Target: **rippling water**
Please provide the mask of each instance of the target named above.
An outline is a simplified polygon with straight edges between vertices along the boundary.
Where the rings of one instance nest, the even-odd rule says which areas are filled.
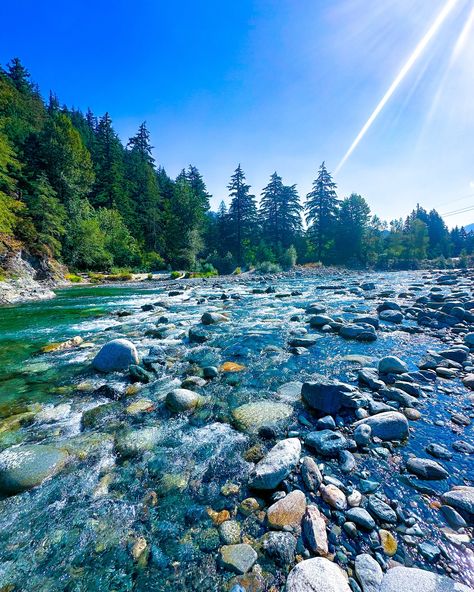
[[[344,340],[334,334],[326,334],[303,356],[292,355],[286,347],[289,339],[306,331],[304,308],[313,301],[324,303],[330,315],[351,319],[358,313],[373,312],[378,301],[350,291],[365,277],[357,274],[340,274],[334,277],[243,281],[190,283],[181,295],[168,296],[168,288],[78,287],[60,291],[55,300],[0,308],[0,418],[63,404],[63,414],[48,422],[37,418],[14,430],[0,430],[0,450],[19,443],[54,443],[81,451],[63,472],[33,490],[0,501],[0,590],[70,591],[223,590],[233,575],[220,569],[215,559],[220,543],[206,509],[233,511],[247,495],[246,480],[250,465],[244,459],[243,452],[255,444],[267,445],[254,436],[243,435],[232,427],[230,411],[240,404],[264,399],[275,400],[279,386],[320,373],[353,382],[358,365],[346,359],[348,355],[369,356],[374,366],[379,358],[391,354],[401,356],[414,371],[426,350],[443,348],[443,334],[409,334],[400,330],[379,331],[377,341],[368,344]],[[466,390],[458,380],[438,380],[421,404],[422,419],[411,423],[411,439],[386,459],[368,455],[357,455],[359,474],[342,476],[336,463],[328,462],[325,471],[356,487],[360,470],[379,482],[386,494],[420,519],[425,539],[438,543],[456,572],[453,577],[474,586],[473,547],[453,545],[442,533],[446,525],[434,502],[437,497],[416,492],[396,470],[411,452],[424,457],[424,447],[432,441],[449,446],[461,438],[472,442],[472,426],[462,428],[451,423],[451,412],[465,409]],[[128,378],[119,374],[100,376],[91,370],[90,361],[103,343],[119,336],[134,340],[142,357],[153,345],[162,348],[167,360],[155,381],[127,400],[148,399],[154,404],[153,410],[135,415],[122,414],[118,423],[81,432],[81,413],[107,401],[91,394],[93,389],[107,382],[123,390],[129,385]],[[207,397],[205,405],[191,417],[173,417],[162,407],[163,396],[198,366],[219,365],[230,360],[246,367],[237,374],[223,374],[198,390]],[[157,446],[140,456],[124,460],[116,458],[113,437],[119,430],[157,427],[160,435]],[[414,298],[427,292],[432,284],[420,272],[370,276],[377,286],[376,294],[386,291],[394,296],[411,290]],[[451,476],[434,486],[444,492],[452,485],[473,484],[473,457],[455,452],[451,461],[442,461]],[[189,344],[187,337],[189,327],[199,322],[203,311],[227,311],[232,321],[211,327],[213,338],[204,345]],[[60,352],[40,353],[43,346],[79,335],[91,346]],[[428,566],[415,547],[403,543],[399,536],[399,553],[407,565]],[[170,324],[163,340],[144,336],[163,314]],[[264,571],[271,574],[277,591],[286,575],[263,557],[258,557]],[[142,537],[148,542],[147,565],[133,559],[132,546]],[[256,539],[265,531],[260,523],[242,519],[245,534]],[[296,409],[290,429],[302,430],[296,416],[308,414],[298,399],[289,401]],[[141,305],[163,301],[167,307],[143,313]],[[240,492],[223,496],[220,488],[229,483],[239,485]],[[277,293],[252,294],[252,289],[272,284]],[[348,541],[357,551],[368,549],[367,540]],[[131,316],[116,316],[117,310],[131,311]],[[221,293],[241,297],[220,300]],[[297,314],[301,320],[289,322]]]

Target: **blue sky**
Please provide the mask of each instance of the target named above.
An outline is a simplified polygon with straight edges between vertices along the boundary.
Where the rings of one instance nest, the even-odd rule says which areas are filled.
[[[257,196],[274,169],[305,196],[322,160],[333,171],[416,45],[447,0],[239,0],[235,2],[209,0],[164,2],[160,0],[48,2],[18,0],[2,4],[1,63],[16,55],[22,59],[45,94],[53,88],[64,103],[101,114],[108,110],[120,135],[125,141],[145,119],[151,131],[157,161],[174,177],[188,162],[198,165],[213,196],[213,207],[227,197],[226,184],[240,161]],[[474,27],[465,26],[474,7],[474,0],[458,0],[449,17],[335,179],[342,197],[355,190],[365,196],[374,212],[386,219],[405,215],[418,203],[443,213],[474,205]],[[473,222],[474,212],[446,218],[450,225]]]

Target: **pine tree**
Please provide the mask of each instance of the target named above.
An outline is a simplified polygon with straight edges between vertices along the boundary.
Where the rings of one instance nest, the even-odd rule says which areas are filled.
[[[28,93],[33,91],[34,87],[30,79],[30,74],[26,68],[23,65],[18,57],[14,57],[7,65],[7,72],[8,76],[14,85],[17,90],[22,93]]]
[[[257,210],[254,195],[250,194],[250,185],[245,183],[245,176],[240,163],[231,178],[228,188],[230,193],[231,201],[229,212],[229,222],[231,237],[233,243],[238,265],[243,266],[244,246],[255,241],[255,234],[258,228],[257,221]]]
[[[18,215],[24,205],[18,200],[17,183],[14,175],[19,171],[20,165],[6,137],[0,130],[0,233],[10,236],[12,235],[18,221]]]
[[[335,226],[338,203],[336,191],[336,184],[334,183],[331,174],[327,171],[324,161],[319,170],[318,176],[314,182],[312,191],[307,195],[306,210],[306,220],[309,227],[309,232],[310,238],[315,247],[316,253],[318,260],[323,261],[328,253],[335,235]]]
[[[271,245],[276,246],[280,244],[282,240],[281,213],[282,200],[284,188],[281,177],[275,172],[271,176],[270,181],[262,191],[260,203],[259,212],[264,237],[269,241]]]
[[[370,217],[370,208],[364,198],[357,194],[353,193],[341,201],[338,214],[338,227],[336,241],[337,254],[339,261],[345,263],[351,259],[361,262],[365,262],[365,242],[368,232]]]

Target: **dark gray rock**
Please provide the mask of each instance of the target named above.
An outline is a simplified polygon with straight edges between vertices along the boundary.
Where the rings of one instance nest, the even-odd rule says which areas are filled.
[[[410,458],[408,461],[406,466],[407,470],[422,479],[429,480],[441,480],[449,477],[449,473],[440,464],[435,461],[430,459],[414,458]]]
[[[304,382],[301,392],[303,400],[313,409],[326,414],[332,414],[336,413],[343,407],[347,407],[352,408],[357,407],[357,402],[358,390],[354,387],[336,380],[329,379],[323,376],[315,376],[312,382]]]
[[[305,445],[315,450],[318,454],[329,457],[337,457],[340,451],[347,449],[349,444],[345,437],[341,433],[327,430],[316,432],[312,432],[306,435],[305,440]]]

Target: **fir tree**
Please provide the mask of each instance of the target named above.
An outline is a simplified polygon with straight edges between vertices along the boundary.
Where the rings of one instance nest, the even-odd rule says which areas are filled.
[[[250,194],[250,185],[245,183],[245,176],[240,163],[231,178],[228,188],[230,193],[231,201],[229,212],[229,224],[232,242],[233,242],[238,265],[243,266],[244,246],[255,241],[255,234],[257,230],[257,210],[254,195]]]

